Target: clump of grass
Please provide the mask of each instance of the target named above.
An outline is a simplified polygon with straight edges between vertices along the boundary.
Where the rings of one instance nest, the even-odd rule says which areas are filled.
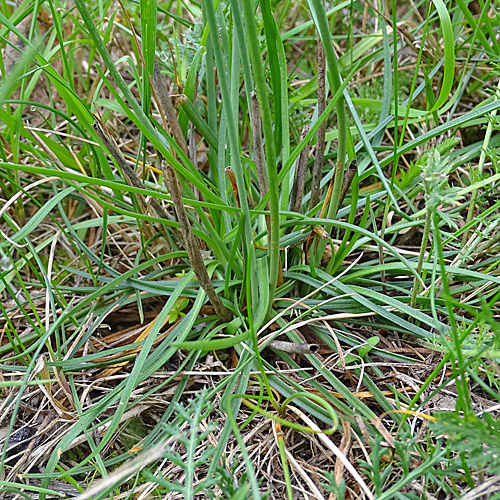
[[[358,490],[368,498],[410,498],[409,484],[424,497],[470,492],[496,471],[464,437],[474,427],[495,456],[494,412],[499,393],[495,375],[498,284],[495,252],[500,202],[491,199],[500,178],[493,152],[500,144],[493,132],[499,101],[495,90],[487,101],[474,82],[497,89],[497,76],[484,66],[500,52],[488,2],[476,18],[462,1],[448,9],[441,0],[388,9],[340,2],[328,9],[321,3],[212,1],[122,4],[114,11],[110,5],[79,0],[67,11],[58,2],[24,3],[15,11],[6,3],[0,11],[0,188],[2,195],[0,238],[2,314],[0,426],[7,429],[0,458],[1,486],[14,493],[93,495],[177,495],[187,498],[293,498],[299,490],[317,498],[350,498]],[[135,447],[124,450],[119,431],[139,417],[148,431]],[[485,139],[465,145],[461,140],[470,127],[486,127]],[[428,416],[446,406],[441,395],[451,393],[452,414]],[[28,430],[23,445],[8,441],[20,427]],[[477,401],[492,403],[491,417],[481,417]],[[425,416],[439,423],[417,429]]]

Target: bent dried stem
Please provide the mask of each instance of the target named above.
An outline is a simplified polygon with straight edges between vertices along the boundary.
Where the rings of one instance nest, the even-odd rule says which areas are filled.
[[[326,119],[320,126],[317,133],[317,139],[314,163],[312,173],[312,177],[311,194],[309,206],[309,210],[312,210],[319,202],[321,194],[321,177],[323,165],[325,145],[326,125]],[[326,107],[326,91],[325,87],[326,73],[326,67],[324,50],[320,42],[318,42],[318,88],[317,93],[318,97],[317,114],[318,118],[322,115]]]
[[[166,83],[158,63],[156,60],[154,66],[153,79],[155,96],[162,118],[165,123],[164,124],[170,131],[179,147],[188,155],[188,147],[179,124],[175,109],[168,93]]]
[[[251,122],[253,142],[253,150],[254,160],[256,167],[257,177],[261,199],[265,196],[268,190],[268,184],[263,145],[262,128],[261,115],[256,91],[251,92]],[[271,236],[270,215],[268,213],[265,217],[268,234],[268,239],[270,242]],[[269,205],[266,205],[266,210]]]
[[[137,188],[147,190],[147,188],[133,169],[128,163],[112,136],[107,129],[101,118],[95,114],[96,120],[93,125],[94,129],[102,142],[116,162],[121,170],[128,184]],[[155,212],[154,215],[165,220],[171,220],[166,212],[156,199],[139,194],[137,194],[140,208],[144,215],[149,215],[149,206]]]
[[[164,175],[164,180],[172,198],[177,220],[180,225],[184,245],[186,249],[191,266],[201,286],[206,293],[218,317],[225,322],[231,321],[233,316],[230,310],[223,305],[215,290],[202,257],[199,241],[195,236],[190,223],[183,203],[181,186],[175,170],[162,159],[162,168]],[[178,145],[187,154],[188,149],[167,89],[166,84],[157,62],[155,61],[153,79],[154,95],[165,127],[169,129]]]
[[[310,147],[309,142],[301,152],[297,160],[294,179],[290,200],[290,211],[301,213],[302,202],[304,194],[305,178]],[[307,123],[303,128],[302,134],[300,140],[302,141],[310,130],[310,127]]]
[[[232,313],[223,305],[214,288],[201,254],[201,250],[198,241],[193,233],[192,228],[185,211],[182,199],[181,187],[175,171],[172,167],[166,164],[163,159],[162,166],[165,178],[165,182],[173,200],[174,207],[184,240],[184,244],[193,270],[200,284],[206,293],[217,314],[222,321],[227,322],[232,320]]]

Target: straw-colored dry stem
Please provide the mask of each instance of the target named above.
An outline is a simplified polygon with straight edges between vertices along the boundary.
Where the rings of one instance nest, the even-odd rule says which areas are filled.
[[[309,144],[307,144],[300,154],[297,160],[295,171],[294,181],[291,194],[290,203],[290,211],[301,213],[302,200],[304,195],[305,177],[310,148]],[[302,141],[310,130],[310,127],[307,123],[303,128],[302,134],[300,140]]]
[[[128,184],[134,187],[147,190],[145,185],[125,159],[114,139],[106,128],[104,124],[99,117],[96,117],[93,127],[99,137],[117,163],[123,174]],[[171,219],[161,205],[153,198],[148,197],[148,199],[143,195],[137,194],[141,210],[145,215],[149,215],[149,207],[151,207],[155,213],[155,216],[167,220]]]
[[[357,171],[357,165],[356,160],[352,160],[344,174],[341,189],[339,200],[339,205],[342,203],[349,188],[354,178]]]
[[[253,143],[253,154],[256,167],[258,184],[261,197],[265,196],[268,190],[268,186],[266,169],[264,157],[264,152],[262,140],[262,130],[261,117],[259,105],[256,92],[254,90],[251,94],[251,120]]]
[[[309,206],[310,210],[319,203],[321,192],[320,185],[324,159],[325,140],[326,128],[326,119],[320,126],[317,133],[317,141],[312,176],[311,194]],[[325,76],[326,74],[324,49],[319,41],[318,43],[318,85],[317,94],[318,100],[317,111],[318,119],[325,110],[326,104]]]
[[[191,266],[200,284],[206,293],[218,316],[223,321],[231,321],[232,313],[223,305],[214,288],[201,254],[200,244],[193,232],[183,204],[181,185],[174,169],[162,159],[162,169],[164,173],[165,183],[171,195],[177,219],[180,225],[184,245],[187,251]],[[169,128],[176,142],[187,155],[189,151],[178,121],[175,109],[168,94],[166,84],[157,62],[155,62],[153,78],[155,95],[160,113],[165,126]]]
[[[168,94],[165,80],[161,72],[161,70],[157,61],[155,60],[153,77],[154,87],[158,101],[161,116],[166,121],[171,132],[178,146],[188,155],[188,148],[178,121],[177,115],[169,94]]]
[[[251,94],[251,120],[253,143],[253,152],[257,175],[259,190],[261,198],[265,196],[268,190],[268,184],[263,145],[261,115],[256,92],[254,90]],[[268,232],[268,238],[270,241],[271,235],[270,216],[266,215],[265,219]]]
[[[206,293],[218,316],[222,321],[226,322],[232,320],[232,313],[223,305],[214,288],[209,276],[201,254],[201,250],[198,241],[193,233],[191,225],[187,217],[183,204],[181,191],[181,187],[174,169],[163,161],[163,170],[167,187],[171,195],[173,201],[176,214],[184,240],[184,244],[193,270],[200,284]]]

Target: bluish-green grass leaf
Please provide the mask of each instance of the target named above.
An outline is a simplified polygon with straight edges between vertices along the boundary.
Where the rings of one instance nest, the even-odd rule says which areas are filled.
[[[451,94],[451,90],[454,82],[455,66],[455,49],[453,29],[447,8],[442,0],[432,0],[436,8],[439,17],[443,36],[444,54],[444,74],[440,93],[431,111],[432,112],[441,108],[446,102]]]

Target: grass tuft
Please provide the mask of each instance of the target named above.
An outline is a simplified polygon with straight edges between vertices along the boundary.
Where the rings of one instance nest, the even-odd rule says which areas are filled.
[[[0,309],[0,489],[2,498],[121,498],[328,499],[498,498],[499,309],[499,161],[498,7],[492,2],[404,2],[374,3],[268,0],[96,2],[50,0],[0,6]]]

